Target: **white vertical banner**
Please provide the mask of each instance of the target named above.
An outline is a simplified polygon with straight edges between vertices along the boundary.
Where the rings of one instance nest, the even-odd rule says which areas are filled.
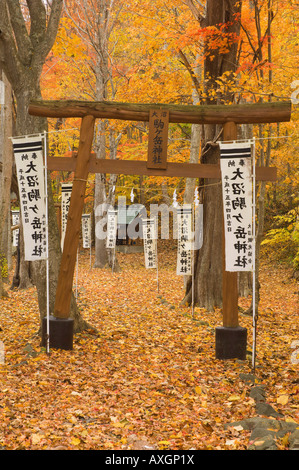
[[[45,182],[43,154],[43,149],[41,136],[32,137],[24,136],[23,138],[12,138],[15,159],[20,199],[20,206],[24,237],[24,247],[25,253],[24,260],[29,261],[47,259],[46,215]]]
[[[194,233],[193,234],[192,215],[192,208],[191,204],[185,204],[182,206],[177,208],[177,221],[178,239],[177,262],[177,275],[192,275],[192,253]]]
[[[82,221],[82,234],[83,248],[90,248],[91,246],[91,218],[90,214],[82,214],[81,223]]]
[[[144,247],[145,265],[146,269],[150,269],[154,268],[157,269],[157,233],[156,218],[150,218],[148,219],[143,219],[142,222],[143,239]]]
[[[222,187],[224,218],[226,271],[234,272],[243,271],[252,271],[254,258],[253,253],[254,247],[252,219],[253,215],[252,207],[253,203],[252,195],[252,167],[251,142],[241,143],[220,143],[220,160],[222,183]]]
[[[106,247],[109,249],[114,249],[116,244],[117,226],[117,212],[119,211],[112,209],[108,209],[107,214],[108,214],[107,227],[107,234]]]
[[[20,220],[20,211],[18,210],[13,210],[11,211],[12,219],[12,226],[16,226],[19,224]],[[14,229],[12,235],[12,245],[15,247],[17,247],[19,242],[19,229]]]
[[[67,220],[70,202],[72,190],[72,183],[62,183],[61,188],[61,249],[63,250],[64,241],[67,223]]]

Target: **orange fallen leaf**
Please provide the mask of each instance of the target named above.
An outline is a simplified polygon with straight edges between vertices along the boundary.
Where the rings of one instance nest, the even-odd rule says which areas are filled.
[[[78,446],[80,443],[81,442],[79,438],[72,438],[71,443],[72,444],[76,446]]]
[[[277,399],[277,403],[282,405],[286,405],[288,403],[288,399],[289,399],[288,395],[280,395]]]

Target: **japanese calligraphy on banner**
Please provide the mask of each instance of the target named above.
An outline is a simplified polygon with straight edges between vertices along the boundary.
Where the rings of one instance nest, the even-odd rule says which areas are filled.
[[[142,220],[143,238],[144,245],[145,265],[146,269],[157,268],[157,235],[156,218],[150,218]]]
[[[108,212],[107,230],[107,234],[106,247],[109,249],[115,249],[117,230],[117,210],[109,209],[108,208],[107,214]]]
[[[19,224],[20,220],[20,214],[19,210],[13,210],[11,211],[12,217],[12,226],[16,226]],[[14,231],[13,229],[13,237],[12,244],[15,248],[16,247],[18,246],[19,238],[19,229],[15,229]]]
[[[177,228],[178,240],[177,263],[177,275],[192,275],[192,241],[193,237],[192,224],[192,206],[188,204],[185,204],[181,207],[177,207]]]
[[[149,113],[149,128],[148,147],[148,151],[147,168],[153,168],[166,169],[167,163],[167,154],[168,136],[169,114],[169,110],[159,110],[151,109]]]
[[[65,235],[67,223],[67,219],[68,215],[71,196],[72,190],[72,183],[63,183],[61,186],[61,249],[63,249]]]
[[[24,259],[27,261],[32,261],[46,259],[47,255],[46,222],[45,178],[44,174],[43,151],[42,142],[40,137],[26,137],[22,138],[16,138],[12,139],[15,159],[20,199],[20,207],[24,238],[24,248],[25,252]]]
[[[81,220],[82,222],[82,234],[83,244],[83,248],[90,248],[91,246],[91,219],[90,214],[82,214]]]
[[[221,157],[220,161],[221,169],[223,202],[225,237],[225,247],[226,271],[251,271],[253,267],[253,249],[252,226],[252,168],[251,147],[251,143],[238,143],[228,144],[220,143],[220,149]]]

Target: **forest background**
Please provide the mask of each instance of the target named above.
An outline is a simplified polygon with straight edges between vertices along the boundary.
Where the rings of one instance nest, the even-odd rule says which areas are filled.
[[[3,50],[9,50],[4,38],[0,37],[2,75],[5,85],[6,107],[1,106],[2,129],[11,127],[10,135],[30,133],[41,129],[27,124],[28,117],[21,111],[25,87],[12,78],[22,72],[28,83],[35,80],[34,93],[28,93],[32,98],[55,99],[104,100],[125,102],[198,104],[207,103],[250,103],[293,99],[292,122],[274,125],[241,126],[240,138],[256,137],[258,164],[276,166],[278,170],[278,182],[259,185],[257,195],[259,232],[263,255],[288,266],[294,279],[298,274],[298,133],[297,129],[299,89],[298,74],[298,3],[292,0],[279,1],[275,0],[221,1],[222,21],[214,24],[207,22],[207,13],[213,11],[213,1],[174,1],[169,4],[159,0],[148,2],[112,0],[51,2],[27,1],[21,10],[14,9],[13,2],[1,0],[1,9],[15,15],[14,31],[22,66],[11,71]],[[199,187],[199,198],[204,199],[203,181],[164,178],[103,175],[89,175],[84,212],[91,212],[103,201],[112,201],[120,195],[126,195],[128,202],[133,188],[136,201],[148,206],[152,202],[172,204],[174,190],[180,203],[193,200],[195,186]],[[99,121],[97,125],[94,150],[99,158],[146,159],[148,130],[145,123],[132,123],[117,121]],[[199,160],[204,156],[209,138],[215,144],[222,136],[217,132],[209,136],[208,130],[198,126],[172,124],[169,130],[168,161],[182,162]],[[80,123],[75,120],[48,120],[49,156],[69,155],[77,149]],[[7,242],[9,227],[2,232],[3,250],[2,277],[11,283],[11,267],[15,269],[12,285],[21,288],[20,302],[26,298],[23,288],[27,289],[31,302],[32,284],[39,282],[31,267],[24,264],[18,272]],[[45,60],[35,77],[24,72],[30,65],[22,48],[29,44],[22,40],[22,28],[31,32],[29,50],[36,51],[46,35],[38,35],[39,17],[37,13],[42,11],[45,26],[52,27],[52,46],[45,56]],[[10,185],[9,172],[13,169],[10,145],[2,145],[2,189]],[[71,173],[52,172],[50,185],[53,191],[54,206],[60,203],[61,182],[72,181]],[[206,74],[207,64],[213,65],[216,60],[220,71],[223,60],[234,48],[236,61],[230,69],[212,78]],[[132,429],[113,415],[111,422],[122,436],[105,441],[104,448],[109,448],[116,439],[119,446],[127,444],[125,433]],[[44,432],[31,432],[30,436],[20,431],[17,438],[19,446],[43,445]],[[103,275],[109,277],[105,269],[110,265],[109,254],[95,241],[95,267],[104,268]],[[7,221],[8,209],[18,208],[17,198],[10,205],[3,197],[1,218]],[[125,342],[123,328],[112,331],[113,324],[103,326],[108,329],[107,335]],[[76,447],[89,438],[83,429],[79,438],[74,434],[71,445]],[[189,433],[187,440],[183,431],[179,431],[174,439],[192,446]],[[198,385],[195,391],[203,404],[207,394]],[[173,445],[171,440],[160,438],[161,446]],[[70,423],[81,420],[79,413],[73,413]],[[16,182],[12,173],[12,188],[17,195]],[[188,347],[194,346],[189,334],[186,340]],[[242,399],[230,394],[233,403]],[[234,443],[226,446],[238,446],[238,439],[234,436]],[[56,15],[57,35],[55,31],[53,11]],[[129,409],[124,420],[131,421]],[[3,24],[0,19],[2,32],[8,33]],[[247,295],[252,287],[248,279]],[[88,345],[84,338],[79,347]],[[42,315],[42,302],[39,298],[39,306]],[[181,404],[189,400],[185,395]],[[2,197],[10,193],[3,190]],[[212,424],[204,420],[203,426]],[[64,9],[58,14],[63,2]],[[8,410],[5,419],[10,419]],[[167,435],[166,429],[161,435]]]

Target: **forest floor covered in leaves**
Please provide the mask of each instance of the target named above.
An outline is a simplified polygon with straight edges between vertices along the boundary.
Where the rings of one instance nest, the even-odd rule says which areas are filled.
[[[117,255],[121,268],[119,274],[90,267],[89,250],[80,251],[77,286],[79,306],[83,316],[96,330],[85,331],[74,336],[74,346],[72,351],[52,349],[48,355],[40,345],[39,328],[39,314],[35,289],[8,291],[9,298],[0,299],[0,339],[5,345],[5,363],[0,365],[1,376],[0,393],[0,448],[10,450],[30,449],[105,450],[150,448],[180,450],[190,449],[231,450],[247,450],[251,432],[228,424],[256,416],[255,400],[250,396],[251,384],[241,379],[242,374],[252,374],[250,353],[246,360],[215,360],[215,327],[222,326],[221,311],[207,312],[196,307],[193,316],[190,306],[181,306],[184,290],[182,278],[176,275],[176,248],[166,243],[159,250],[159,293],[157,289],[156,271],[145,269],[143,253]],[[261,296],[257,329],[255,378],[265,387],[268,403],[281,414],[281,421],[299,423],[299,364],[290,358],[295,354],[290,344],[299,339],[298,283],[291,276],[291,270],[263,259],[260,272]],[[240,312],[240,325],[248,329],[248,351],[252,346],[252,319]],[[288,449],[288,441],[284,439],[277,443],[279,449]],[[251,304],[249,299],[240,299],[240,306],[244,308]]]

